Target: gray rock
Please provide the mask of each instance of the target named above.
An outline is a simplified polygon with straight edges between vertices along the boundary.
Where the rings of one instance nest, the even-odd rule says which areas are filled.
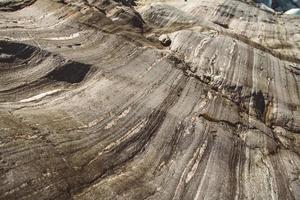
[[[159,39],[162,44],[162,45],[166,47],[171,45],[171,40],[168,35],[161,35],[159,38]]]
[[[174,0],[157,3],[147,0],[139,1],[138,7],[132,7],[129,1],[97,0],[76,0],[68,1],[38,0],[32,4],[25,1],[18,1],[19,8],[14,9],[8,4],[1,7],[0,18],[0,200],[89,200],[127,199],[134,200],[188,200],[277,199],[292,200],[299,199],[300,139],[300,76],[299,17],[276,14],[262,10],[252,1],[190,0],[186,2]]]

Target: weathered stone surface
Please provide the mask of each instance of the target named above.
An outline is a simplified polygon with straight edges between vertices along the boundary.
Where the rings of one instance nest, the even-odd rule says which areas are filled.
[[[196,199],[214,200],[251,199],[264,200],[268,199],[291,200],[300,199],[300,34],[299,17],[267,12],[246,1],[199,0],[152,2],[145,0],[139,1],[137,7],[132,7],[134,1],[76,0],[70,1],[38,0],[32,3],[11,0],[2,5],[0,15],[0,200],[31,199],[79,200],[110,199],[185,200]],[[15,9],[10,8],[16,3],[22,6]]]

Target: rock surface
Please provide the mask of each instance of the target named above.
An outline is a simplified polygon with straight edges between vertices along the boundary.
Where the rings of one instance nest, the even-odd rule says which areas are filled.
[[[264,4],[271,8],[276,9],[274,10],[279,11],[283,12],[294,8],[299,8],[300,6],[300,0],[255,0],[256,2]]]
[[[144,199],[151,200],[219,200],[245,199],[266,200],[300,200],[300,18],[296,16],[280,15],[265,11],[246,1],[228,0],[198,0],[157,2],[145,0],[140,1],[138,7],[133,8],[130,1],[94,0],[72,0],[67,1],[39,0],[34,2],[5,0],[0,13],[0,200],[66,200],[123,199],[138,200]]]
[[[300,16],[300,8],[294,8],[292,9],[291,9],[285,12],[285,14],[294,15]]]

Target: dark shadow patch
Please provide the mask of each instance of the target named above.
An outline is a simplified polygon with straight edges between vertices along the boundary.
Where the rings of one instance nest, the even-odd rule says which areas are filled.
[[[84,80],[85,77],[90,70],[90,65],[74,62],[70,63],[68,63],[59,68],[56,69],[49,74],[48,74],[47,78],[51,79],[52,80],[70,83],[78,83]]]
[[[266,105],[265,104],[265,99],[262,92],[259,89],[259,91],[252,94],[253,107],[254,107],[256,114],[259,119],[262,119],[263,115],[264,114]]]
[[[0,62],[3,63],[11,63],[16,61],[17,60],[26,60],[32,57],[32,55],[39,50],[35,47],[21,43],[17,43],[4,41],[0,41]]]
[[[128,6],[137,6],[136,2],[135,1],[137,0],[119,0],[123,5]]]
[[[25,0],[21,1],[11,0],[8,0],[6,1],[1,2],[0,0],[0,11],[5,12],[12,12],[20,10],[31,5],[37,1],[35,0]]]
[[[218,25],[226,29],[230,28],[229,27],[229,25],[224,23],[214,21],[213,23]]]

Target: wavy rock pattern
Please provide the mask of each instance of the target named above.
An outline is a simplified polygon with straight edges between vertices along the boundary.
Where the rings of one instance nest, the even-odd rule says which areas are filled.
[[[168,1],[164,3],[151,3],[143,0],[135,11],[127,1],[67,1],[39,0],[29,3],[25,1],[4,1],[1,6],[0,19],[0,200],[29,199],[81,200],[88,199],[144,199],[179,200],[250,199],[295,200],[300,198],[300,34],[299,17],[272,14],[243,1],[230,0],[226,1],[191,0],[186,3],[182,1]],[[16,10],[13,5],[21,5]]]

